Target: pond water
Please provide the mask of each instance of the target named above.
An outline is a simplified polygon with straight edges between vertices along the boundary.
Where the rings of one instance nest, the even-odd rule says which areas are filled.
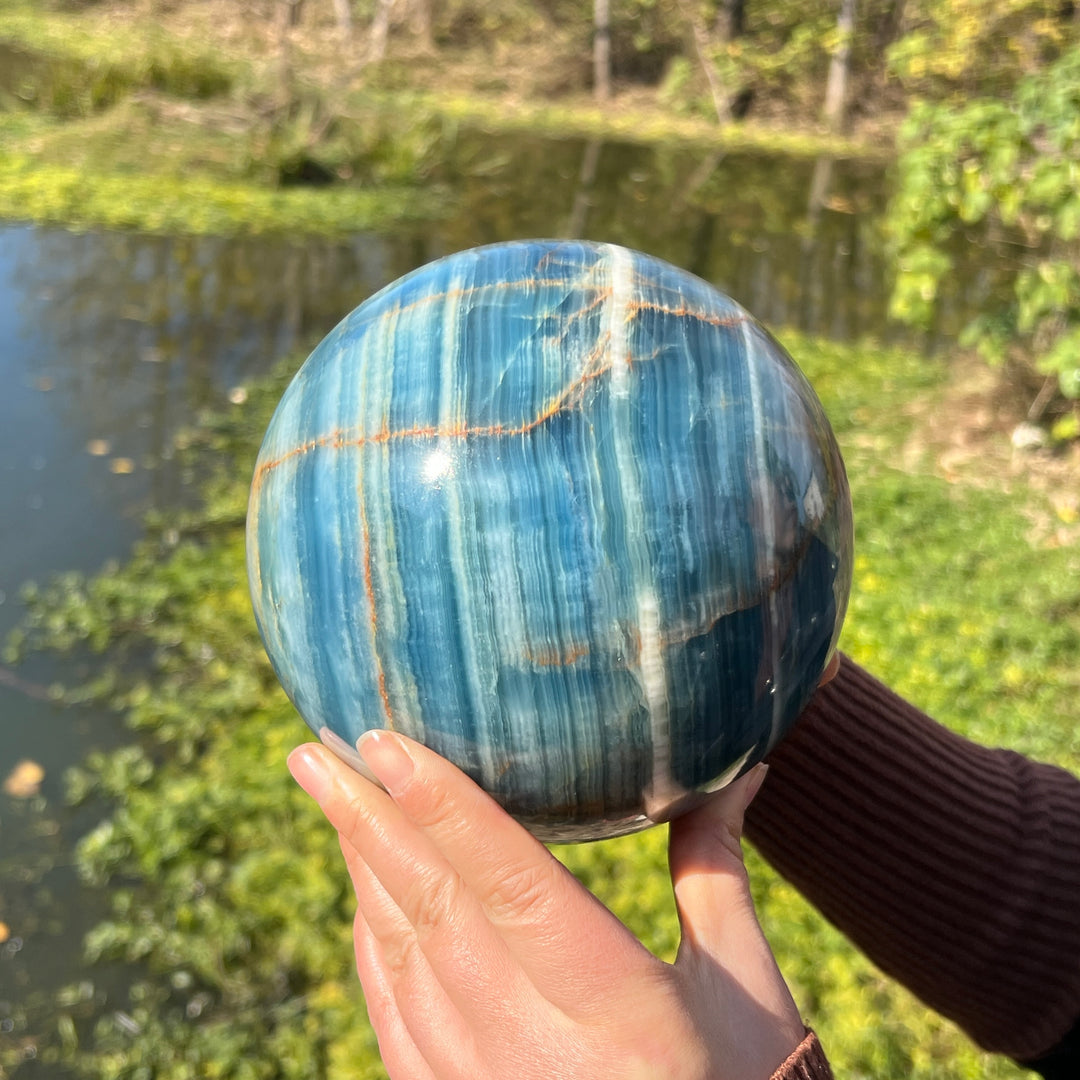
[[[776,331],[790,325],[835,339],[896,336],[886,321],[887,281],[879,218],[887,192],[884,174],[875,167],[571,142],[473,138],[458,140],[445,176],[455,210],[433,226],[356,235],[352,240],[165,238],[0,225],[0,638],[18,624],[20,585],[68,570],[92,572],[109,559],[121,559],[139,533],[142,513],[187,498],[190,481],[171,460],[175,434],[206,406],[226,404],[234,388],[328,331],[343,315],[381,285],[434,257],[475,244],[528,236],[574,235],[609,240],[665,257],[722,287]],[[80,885],[70,865],[73,846],[102,808],[73,811],[64,807],[62,772],[92,750],[115,746],[126,737],[117,718],[88,709],[64,711],[48,702],[45,685],[73,673],[39,657],[14,672],[0,666],[0,780],[24,759],[42,764],[46,775],[37,798],[0,797],[0,949],[0,1048],[23,1050],[26,1076],[65,1075],[34,1056],[40,1043],[58,1039],[53,994],[58,987],[80,983],[86,1010],[124,1007],[118,993],[127,973],[82,968],[80,938],[105,909],[107,897]],[[945,311],[945,333],[991,288],[974,278]]]

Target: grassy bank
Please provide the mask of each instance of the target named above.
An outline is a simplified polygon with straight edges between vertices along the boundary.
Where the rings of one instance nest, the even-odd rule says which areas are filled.
[[[576,138],[650,145],[677,145],[736,153],[755,153],[797,158],[859,159],[866,161],[888,161],[893,153],[888,142],[847,137],[818,130],[792,128],[750,123],[718,123],[703,118],[680,115],[639,99],[630,104],[602,108],[583,97],[575,101],[558,103],[500,99],[476,93],[447,94],[427,91],[378,94],[388,108],[407,111],[418,106],[457,123],[495,133],[530,133],[552,138]]]
[[[33,133],[22,142],[11,138],[0,152],[0,218],[73,227],[132,228],[146,233],[227,235],[289,232],[310,235],[341,236],[385,226],[390,222],[428,221],[446,208],[445,193],[430,189],[421,192],[411,185],[383,185],[376,189],[344,185],[328,189],[274,186],[225,178],[211,170],[187,173],[169,163],[158,169],[120,167],[115,163],[129,153],[138,156],[139,143],[104,140],[113,159],[113,168],[95,164],[95,141],[65,127],[33,125]],[[66,163],[61,153],[48,153],[70,142],[77,145],[87,164]],[[154,157],[157,147],[142,145],[146,158]]]
[[[254,453],[287,374],[248,388],[246,402],[207,420],[186,452],[218,464],[199,511],[153,520],[129,562],[90,580],[69,577],[31,593],[23,648],[98,655],[100,678],[68,696],[108,701],[132,727],[132,747],[93,758],[68,778],[72,800],[102,797],[110,813],[80,846],[79,870],[111,895],[112,913],[85,943],[92,961],[124,961],[143,974],[128,997],[99,1012],[76,988],[59,998],[37,1055],[46,1068],[61,1062],[100,1078],[215,1076],[375,1080],[383,1075],[351,967],[349,898],[334,837],[285,773],[284,755],[307,734],[276,682],[255,632],[245,582],[243,522]],[[398,56],[351,83],[337,78],[345,50],[324,27],[297,35],[286,80],[276,71],[270,27],[213,20],[230,9],[221,2],[177,4],[150,19],[147,6],[100,3],[70,13],[12,0],[0,12],[0,83],[0,218],[176,233],[296,232],[338,235],[446,213],[456,195],[437,170],[460,129],[666,144],[800,156],[888,156],[889,140],[841,139],[776,123],[719,124],[665,107],[658,93],[622,89],[602,110],[579,89],[546,96],[526,94],[506,55],[461,50],[458,59]],[[956,731],[1080,770],[1075,719],[1080,616],[1076,505],[1035,474],[1060,462],[1051,455],[947,457],[945,440],[971,412],[943,365],[869,342],[842,346],[781,334],[818,389],[841,441],[853,485],[857,528],[855,589],[842,646],[864,665]],[[822,1033],[837,1075],[898,1080],[1001,1080],[1022,1075],[1013,1065],[980,1053],[866,962],[786,885],[752,855],[753,886],[767,931],[807,1018]],[[673,956],[678,932],[666,869],[664,829],[559,853],[659,956]],[[0,1031],[0,1073],[22,1061],[24,1046]],[[729,191],[718,182],[709,198],[728,207]]]
[[[128,565],[88,581],[70,578],[32,597],[27,644],[64,650],[88,641],[104,655],[105,673],[94,691],[118,706],[141,737],[141,748],[98,757],[71,779],[74,795],[96,792],[115,801],[116,811],[82,843],[79,862],[88,879],[114,885],[114,916],[90,935],[90,956],[144,965],[146,977],[123,1007],[140,1028],[136,1036],[106,1015],[78,1054],[89,1076],[134,1076],[136,1067],[179,1078],[195,1059],[214,1075],[368,1077],[382,1076],[350,964],[350,905],[333,837],[284,772],[284,756],[306,733],[278,687],[257,638],[244,585],[244,484],[265,424],[287,375],[250,388],[247,403],[201,428],[193,452],[207,452],[222,464],[200,512],[155,523]],[[984,459],[943,474],[934,414],[954,390],[940,366],[870,342],[842,347],[787,334],[781,336],[815,383],[837,430],[853,485],[857,525],[856,589],[842,643],[858,660],[957,731],[1080,769],[1074,719],[1080,626],[1080,554],[1037,522],[1066,523],[1049,494],[991,474]],[[981,1053],[870,966],[783,882],[755,859],[752,872],[763,921],[800,1003],[825,1040],[837,1074],[903,1080],[1019,1077],[1016,1067]],[[560,852],[563,858],[658,954],[672,957],[678,933],[665,867],[664,830]],[[151,671],[133,680],[121,672],[130,655],[154,657]],[[213,1003],[192,1019],[184,1003],[197,992]]]

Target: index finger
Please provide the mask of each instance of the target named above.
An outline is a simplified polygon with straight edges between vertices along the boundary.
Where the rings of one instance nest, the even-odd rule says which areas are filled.
[[[427,748],[396,733],[374,729],[358,740],[358,753],[411,822],[432,840],[474,893],[519,960],[549,1000],[575,1000],[580,993],[573,974],[606,971],[606,978],[618,977],[621,970],[641,963],[644,947],[542,845],[460,770]]]

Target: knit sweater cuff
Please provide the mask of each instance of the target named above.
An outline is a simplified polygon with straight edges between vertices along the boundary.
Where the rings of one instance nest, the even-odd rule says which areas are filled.
[[[984,1047],[1022,1060],[1039,1056],[1060,1041],[1080,1015],[1080,781],[1062,770],[968,742],[924,715],[845,657],[837,677],[819,691],[791,734],[770,756],[770,776],[748,811],[745,834],[786,878],[878,964],[938,1011],[953,1019]]]
[[[799,1045],[778,1069],[772,1075],[771,1080],[832,1080],[832,1072],[823,1050],[814,1032],[807,1028],[805,1037]]]

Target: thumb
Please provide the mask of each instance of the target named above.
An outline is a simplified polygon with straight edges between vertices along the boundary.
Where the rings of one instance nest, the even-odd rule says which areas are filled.
[[[765,778],[766,766],[760,765],[670,825],[669,859],[682,936],[675,967],[683,976],[688,1003],[710,1031],[710,1045],[715,1049],[715,1075],[754,1077],[769,1076],[799,1044],[806,1030],[757,920],[742,854],[741,840],[744,812]]]
[[[712,796],[705,803],[672,822],[670,829],[669,862],[683,938],[680,954],[688,948],[710,954],[714,960],[721,960],[739,940],[745,940],[749,923],[753,923],[751,937],[760,937],[743,858],[741,839],[745,811],[764,781],[768,766],[759,765]]]
[[[741,996],[775,1018],[784,1018],[801,1039],[803,1029],[799,1015],[757,919],[742,853],[741,838],[745,810],[763,783],[768,766],[759,765],[694,810],[673,822],[670,831],[669,860],[682,937],[676,964],[702,989],[719,977],[729,986],[737,987]]]

